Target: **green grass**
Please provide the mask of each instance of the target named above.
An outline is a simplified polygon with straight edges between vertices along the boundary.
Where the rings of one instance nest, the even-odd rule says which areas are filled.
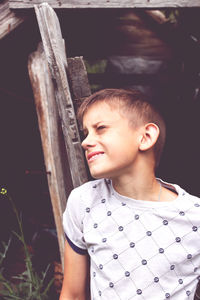
[[[18,226],[18,232],[14,231],[13,234],[21,243],[23,247],[25,259],[25,272],[12,277],[9,281],[4,275],[4,270],[3,263],[6,258],[11,243],[12,237],[11,237],[6,244],[4,241],[2,244],[3,249],[0,253],[0,278],[1,294],[4,300],[10,300],[14,299],[23,300],[44,300],[48,299],[48,293],[53,282],[54,278],[53,278],[46,284],[46,279],[49,268],[49,265],[45,271],[39,274],[34,270],[32,262],[32,256],[29,251],[28,247],[26,243],[23,231],[22,222],[18,212],[14,203],[9,195],[6,190],[7,189],[2,188],[0,193],[10,201],[11,205],[16,217]]]

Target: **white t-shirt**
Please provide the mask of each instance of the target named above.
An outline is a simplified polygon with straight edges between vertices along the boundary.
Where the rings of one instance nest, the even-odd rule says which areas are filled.
[[[101,179],[86,183],[72,191],[68,200],[66,209],[63,215],[63,223],[66,236],[72,248],[80,254],[88,253],[91,261],[91,300],[114,300],[162,300],[166,299],[183,300],[193,299],[198,281],[200,277],[200,199],[187,193],[178,186],[165,183],[161,181],[162,185],[176,191],[178,195],[173,202],[157,202],[137,200],[122,196],[115,191],[110,180]]]

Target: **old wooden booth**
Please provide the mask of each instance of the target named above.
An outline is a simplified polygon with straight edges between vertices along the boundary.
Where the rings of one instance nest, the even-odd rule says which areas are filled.
[[[55,221],[62,263],[63,263],[64,235],[62,227],[62,215],[70,190],[89,179],[80,144],[80,135],[74,112],[82,99],[89,95],[93,91],[103,87],[136,87],[151,95],[164,114],[167,123],[169,135],[158,175],[166,179],[173,180],[200,196],[198,176],[200,164],[198,159],[199,151],[198,135],[200,99],[200,84],[199,80],[200,68],[200,51],[199,47],[200,35],[200,4],[198,0],[160,1],[156,0],[146,1],[75,1],[49,1],[45,5],[41,1],[11,0],[0,2],[1,72],[1,102],[8,101],[2,105],[2,143],[8,139],[8,135],[12,136],[15,124],[21,116],[18,109],[28,105],[28,111],[35,110],[37,114],[44,157],[45,169],[41,172],[42,159],[34,165],[34,158],[29,167],[24,166],[25,176],[44,176],[47,180]],[[13,142],[5,143],[5,147],[2,146],[2,182],[12,175],[5,158],[9,146],[9,159],[18,160],[16,156],[22,149],[16,150],[19,142],[17,138]],[[27,143],[31,144],[27,149],[34,154],[34,145],[30,142],[31,128],[26,128]],[[23,122],[18,129],[23,131],[27,119],[23,117]],[[177,15],[181,23],[172,22]],[[42,204],[35,209],[40,211],[45,208]],[[31,126],[38,126],[34,118]],[[6,113],[11,116],[11,121],[6,117]],[[13,105],[12,101],[21,101]],[[163,11],[169,13],[167,18]],[[30,161],[31,156],[25,158]],[[16,109],[18,117],[14,114]],[[38,154],[42,157],[40,149]],[[11,82],[14,90],[10,86]]]

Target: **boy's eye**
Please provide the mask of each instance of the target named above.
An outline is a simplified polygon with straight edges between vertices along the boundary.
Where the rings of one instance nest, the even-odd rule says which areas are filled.
[[[106,128],[106,126],[102,125],[100,126],[99,127],[98,125],[97,130],[101,130]]]

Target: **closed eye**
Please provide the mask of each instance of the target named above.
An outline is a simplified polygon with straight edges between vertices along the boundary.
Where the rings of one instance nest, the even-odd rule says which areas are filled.
[[[104,125],[100,125],[102,126],[99,126],[98,125],[97,130],[102,130],[106,128],[106,126]]]

